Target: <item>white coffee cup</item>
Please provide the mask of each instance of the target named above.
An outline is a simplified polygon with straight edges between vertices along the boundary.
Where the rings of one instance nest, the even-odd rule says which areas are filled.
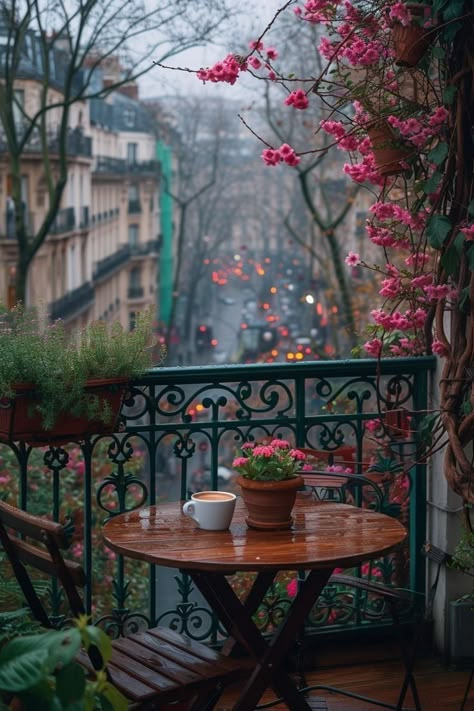
[[[204,491],[193,494],[190,501],[186,502],[183,507],[183,513],[196,521],[201,529],[206,530],[225,530],[229,528],[234,512],[236,501],[236,496],[232,493],[220,491]]]

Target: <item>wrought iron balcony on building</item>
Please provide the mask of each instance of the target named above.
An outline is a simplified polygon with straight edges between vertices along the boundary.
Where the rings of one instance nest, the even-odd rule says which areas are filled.
[[[75,209],[72,207],[60,209],[52,225],[49,230],[50,234],[56,235],[64,233],[69,232],[75,229],[76,225],[75,214]]]
[[[42,503],[48,493],[54,516],[67,512],[77,524],[74,547],[87,572],[86,607],[118,634],[136,624],[147,622],[168,626],[195,639],[214,641],[221,639],[221,631],[213,616],[198,598],[188,577],[112,555],[102,549],[101,528],[106,518],[149,503],[182,500],[198,490],[236,487],[232,460],[242,441],[283,438],[300,447],[311,447],[330,452],[349,445],[356,455],[346,491],[352,505],[383,512],[402,521],[409,531],[408,541],[395,552],[349,570],[349,574],[417,592],[422,606],[425,570],[420,551],[425,540],[426,465],[418,453],[418,426],[428,406],[429,373],[436,367],[435,357],[414,358],[305,362],[298,364],[265,364],[155,368],[131,384],[116,435],[92,438],[65,450],[12,447],[6,454],[18,465],[9,467],[12,491],[19,491],[17,503],[33,513],[38,512],[38,476],[42,471]],[[375,604],[372,596],[329,585],[306,622],[306,634],[356,632],[386,628],[389,617],[388,606]],[[373,453],[375,426],[386,418],[396,392],[398,403],[412,415],[409,430],[391,442],[390,449],[408,467],[390,467],[382,434],[383,468],[369,472],[366,461]],[[275,582],[262,605],[258,623],[262,631],[276,625],[297,578],[288,576]],[[52,615],[64,614],[60,597],[54,594],[48,599]],[[236,579],[236,590],[247,591],[248,578],[243,574]],[[412,622],[420,612],[414,607],[404,612],[404,622]],[[322,502],[335,499],[335,492],[319,491]],[[60,302],[70,302],[75,293]],[[90,285],[85,292],[92,298]]]
[[[94,289],[91,282],[87,282],[52,303],[50,309],[50,316],[51,320],[61,319],[65,321],[70,320],[71,317],[77,315],[85,310],[94,303]]]
[[[143,299],[144,295],[144,288],[141,286],[129,286],[128,291],[128,299]]]
[[[83,130],[79,127],[67,130],[65,138],[65,153],[70,157],[92,157],[92,140],[90,136],[85,136]],[[44,143],[49,153],[54,154],[59,154],[61,147],[61,141],[59,128],[47,130]],[[30,154],[42,154],[43,150],[43,141],[38,129],[34,129],[31,135],[27,140],[24,152]],[[4,153],[8,153],[8,145],[4,134],[0,132],[0,154]],[[17,128],[18,139],[21,140],[23,133],[21,126]]]
[[[13,240],[16,239],[17,233],[15,219],[15,213],[12,205],[5,210],[5,216],[4,229],[0,229],[0,238],[5,238],[9,240]],[[26,233],[33,236],[35,228],[35,214],[30,212],[24,212]]]
[[[153,254],[157,254],[159,251],[159,240],[152,240],[142,243],[137,243],[133,245],[130,245],[130,251],[131,257],[144,257]]]
[[[122,175],[133,174],[137,175],[144,174],[159,176],[160,172],[160,162],[152,160],[142,161],[137,160],[133,161],[106,156],[98,156],[95,163],[94,172],[101,174],[118,174]]]
[[[93,274],[94,281],[101,280],[109,276],[120,268],[125,263],[130,259],[130,249],[129,245],[125,245],[114,253],[102,259],[97,262]]]
[[[82,206],[80,209],[80,228],[83,229],[87,228],[89,226],[90,218],[90,214],[89,207],[87,206]]]
[[[129,200],[128,203],[128,213],[131,214],[136,214],[141,213],[141,205],[140,200]]]

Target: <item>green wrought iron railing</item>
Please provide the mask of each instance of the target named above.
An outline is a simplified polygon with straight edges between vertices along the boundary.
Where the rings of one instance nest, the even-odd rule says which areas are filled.
[[[166,624],[199,640],[216,641],[223,634],[188,578],[173,571],[123,559],[105,548],[100,536],[105,519],[145,504],[186,498],[190,492],[211,488],[237,490],[231,464],[237,448],[247,439],[259,441],[276,436],[290,440],[294,445],[332,452],[337,471],[337,449],[352,446],[354,462],[342,495],[352,504],[377,509],[400,519],[409,528],[408,544],[385,558],[352,569],[349,573],[423,593],[425,568],[418,560],[425,533],[425,469],[417,434],[419,421],[427,411],[430,373],[435,369],[435,358],[423,357],[410,359],[337,361],[155,369],[134,382],[122,412],[122,431],[63,447],[33,448],[12,443],[0,445],[0,482],[5,499],[25,509],[60,519],[71,518],[71,556],[83,563],[90,581],[85,592],[86,604],[94,619],[118,635],[150,623]],[[368,595],[329,585],[307,623],[308,629],[328,632],[387,624],[386,610]],[[296,589],[297,571],[276,580],[257,616],[262,627],[270,629],[278,623]],[[59,621],[64,613],[63,599],[52,581],[50,608]],[[244,594],[250,583],[248,575],[238,575],[231,581],[238,592]],[[315,488],[315,498],[326,499],[341,495],[341,490]]]

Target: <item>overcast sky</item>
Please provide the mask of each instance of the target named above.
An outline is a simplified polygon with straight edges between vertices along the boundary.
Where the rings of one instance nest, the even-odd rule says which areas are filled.
[[[249,40],[257,38],[270,21],[279,7],[283,5],[285,0],[258,0],[253,6],[257,5],[257,9],[249,10],[239,21],[233,32],[233,37],[228,39],[222,37],[216,45],[191,49],[171,59],[166,63],[172,66],[188,67],[196,70],[202,67],[210,66],[230,52],[237,52],[242,51],[242,46],[247,48]],[[221,84],[208,84],[204,86],[193,74],[175,71],[169,71],[159,68],[154,68],[140,80],[140,89],[143,98],[155,97],[179,93],[187,93],[203,95],[236,97],[244,98],[246,91],[247,82],[243,81],[232,86]],[[240,0],[232,0],[241,4]]]

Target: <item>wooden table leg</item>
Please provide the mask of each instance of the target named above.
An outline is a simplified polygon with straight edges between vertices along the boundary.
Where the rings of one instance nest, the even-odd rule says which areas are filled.
[[[288,674],[282,667],[285,656],[298,631],[330,577],[332,570],[316,570],[310,572],[294,600],[285,618],[268,644],[253,621],[248,609],[238,598],[223,574],[207,571],[189,571],[193,581],[216,613],[229,634],[249,652],[256,660],[256,667],[243,689],[240,698],[233,707],[233,711],[253,711],[266,687],[270,685],[292,711],[310,711],[310,707]],[[277,570],[273,570],[272,577],[276,575]]]
[[[242,603],[247,615],[252,617],[262,602],[268,590],[274,579],[274,571],[269,572],[265,571],[257,575],[249,592]],[[241,646],[234,637],[229,636],[223,646],[222,653],[227,656],[232,656],[237,653]]]

